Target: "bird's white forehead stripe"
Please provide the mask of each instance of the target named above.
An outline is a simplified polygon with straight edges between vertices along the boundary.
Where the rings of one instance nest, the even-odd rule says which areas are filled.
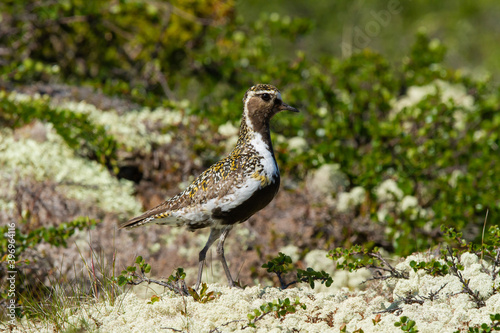
[[[281,100],[281,94],[279,91],[271,90],[260,90],[256,91],[250,91],[248,94],[248,99],[256,95],[264,94],[265,93],[272,94],[276,94],[277,98]]]

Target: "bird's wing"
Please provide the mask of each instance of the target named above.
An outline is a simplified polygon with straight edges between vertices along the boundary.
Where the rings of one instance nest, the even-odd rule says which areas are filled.
[[[247,177],[253,177],[258,164],[258,160],[256,156],[247,154],[239,154],[239,155],[227,157],[216,163],[206,170],[198,177],[182,192],[140,215],[121,224],[119,228],[125,228],[136,227],[151,222],[160,222],[176,224],[182,224],[185,222],[176,212],[194,207],[200,207],[214,199],[220,199],[235,192]]]

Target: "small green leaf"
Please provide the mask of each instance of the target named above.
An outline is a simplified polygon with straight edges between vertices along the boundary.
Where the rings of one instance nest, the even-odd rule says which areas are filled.
[[[159,301],[160,299],[160,297],[156,295],[152,295],[154,296],[151,296],[151,304],[155,304],[154,303]]]
[[[118,276],[118,285],[121,286],[125,285],[128,281],[123,275],[119,275],[121,276]]]

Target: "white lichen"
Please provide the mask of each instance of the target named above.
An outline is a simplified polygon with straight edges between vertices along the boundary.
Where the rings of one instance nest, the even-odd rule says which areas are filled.
[[[492,279],[481,272],[481,262],[475,254],[464,253],[460,259],[464,267],[463,273],[471,288],[475,288],[484,299],[486,306],[478,308],[470,296],[462,292],[463,286],[453,274],[442,276],[433,276],[422,270],[414,272],[410,265],[410,261],[429,261],[432,257],[431,253],[411,255],[394,267],[409,273],[409,279],[392,280],[394,287],[393,298],[378,294],[389,280],[378,282],[380,286],[362,291],[343,289],[312,290],[305,284],[283,290],[277,288],[256,286],[240,289],[214,284],[209,285],[209,290],[220,292],[220,297],[206,303],[198,303],[191,297],[176,296],[171,292],[162,293],[160,301],[148,305],[151,291],[146,293],[143,289],[121,295],[113,304],[109,302],[88,303],[75,311],[67,312],[67,322],[79,328],[83,321],[90,332],[163,332],[166,328],[196,332],[206,332],[213,330],[239,332],[280,332],[294,329],[303,332],[339,331],[343,325],[351,332],[360,329],[367,333],[374,332],[402,332],[394,323],[403,315],[415,321],[418,331],[424,333],[465,331],[469,328],[490,322],[489,315],[500,312],[500,293],[493,294]],[[296,313],[289,313],[278,319],[272,313],[255,322],[256,328],[244,328],[248,322],[247,316],[264,304],[288,297],[293,303],[297,298],[307,309],[297,308]],[[36,332],[54,328],[50,323],[30,322],[23,318],[22,330]],[[426,296],[441,289],[438,296],[433,299],[423,299],[423,304],[405,304],[400,300],[410,294],[416,297]],[[312,252],[306,257],[308,263],[319,265],[325,252]],[[402,313],[389,312],[377,313],[391,306],[395,300]],[[157,295],[161,290],[154,291]]]
[[[375,193],[379,202],[398,201],[402,198],[404,194],[402,190],[398,187],[397,182],[392,179],[388,179],[383,182],[375,189]]]
[[[293,263],[298,261],[300,256],[298,247],[292,244],[289,244],[281,248],[279,252],[280,252],[290,257]]]
[[[308,146],[307,142],[304,138],[299,136],[291,137],[288,141],[288,148],[291,154],[301,154],[305,152],[308,148]]]
[[[349,184],[349,181],[347,177],[340,169],[340,165],[336,164],[325,164],[307,176],[306,186],[311,196],[316,200],[334,204],[333,196],[344,191]]]
[[[412,86],[407,89],[407,94],[394,102],[394,110],[398,112],[407,107],[413,107],[428,96],[437,94],[439,90],[442,102],[451,106],[458,106],[468,110],[472,109],[474,105],[474,98],[467,93],[466,87],[460,84],[453,84],[439,79],[427,85],[421,86]]]
[[[454,123],[454,127],[459,130],[464,130],[466,124],[468,112],[474,109],[474,97],[468,94],[465,86],[460,84],[454,84],[441,80],[436,80],[428,85],[420,86],[412,86],[408,88],[406,95],[393,102],[393,108],[389,118],[394,119],[404,108],[412,117],[417,117],[423,112],[427,112],[417,107],[417,104],[429,96],[435,95],[439,93],[441,103],[445,104],[450,108],[454,109],[453,115]],[[404,122],[402,127],[406,128],[411,125],[411,122]]]
[[[366,192],[364,188],[358,186],[351,189],[352,191],[339,193],[337,199],[337,210],[340,212],[344,212],[351,211],[360,205],[365,201],[366,197]]]
[[[218,131],[219,134],[226,137],[237,136],[239,131],[239,128],[235,126],[234,126],[232,122],[229,121],[224,124],[219,126]]]
[[[166,144],[172,141],[174,134],[170,131],[162,131],[161,129],[173,128],[182,124],[186,124],[187,120],[179,110],[168,109],[160,107],[153,110],[147,108],[143,108],[139,110],[131,111],[121,114],[114,110],[105,111],[101,110],[94,105],[83,101],[50,101],[45,97],[38,95],[32,96],[14,92],[9,94],[8,99],[18,102],[29,102],[35,100],[43,100],[50,103],[51,107],[58,109],[65,109],[75,113],[80,113],[88,115],[90,120],[95,124],[103,126],[108,134],[112,135],[117,141],[126,147],[151,151],[152,144]],[[157,129],[161,130],[152,130],[152,128]]]
[[[134,190],[132,182],[125,180],[119,180],[112,176],[106,168],[96,162],[77,156],[74,151],[69,148],[55,132],[50,124],[45,124],[47,131],[47,141],[40,142],[27,138],[15,139],[12,133],[4,130],[0,136],[0,165],[3,188],[9,184],[11,190],[18,179],[27,178],[42,182],[48,180],[55,183],[59,191],[69,198],[78,200],[90,206],[97,206],[105,212],[112,212],[123,216],[137,214],[142,208],[133,195]]]
[[[410,210],[410,209],[414,209],[418,207],[418,200],[416,197],[412,196],[405,196],[401,201],[399,205],[400,205],[400,210],[404,212]]]

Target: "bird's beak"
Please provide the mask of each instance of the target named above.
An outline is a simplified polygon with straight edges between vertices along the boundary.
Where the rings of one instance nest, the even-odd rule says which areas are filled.
[[[286,110],[294,112],[299,112],[299,110],[282,102],[279,106],[279,108],[278,106],[279,111],[283,111]]]

